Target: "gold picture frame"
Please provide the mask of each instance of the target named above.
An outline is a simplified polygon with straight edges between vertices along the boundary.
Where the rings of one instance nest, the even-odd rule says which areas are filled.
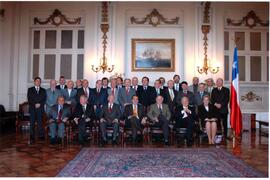
[[[132,47],[132,71],[141,71],[166,72],[174,72],[175,70],[175,39],[132,39],[131,45]]]

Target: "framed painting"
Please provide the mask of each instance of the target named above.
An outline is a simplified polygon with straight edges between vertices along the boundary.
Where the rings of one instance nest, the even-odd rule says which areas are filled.
[[[148,71],[171,72],[175,71],[175,39],[132,39],[132,71]]]

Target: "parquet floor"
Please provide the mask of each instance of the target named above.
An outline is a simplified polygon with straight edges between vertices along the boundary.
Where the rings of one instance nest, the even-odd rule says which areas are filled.
[[[75,157],[82,147],[76,144],[66,145],[63,147],[60,145],[49,145],[48,142],[43,141],[39,141],[34,145],[28,145],[28,134],[27,132],[17,136],[13,133],[0,136],[0,177],[53,177],[71,160]],[[245,132],[243,135],[241,144],[237,144],[234,149],[232,141],[227,140],[227,143],[217,147],[226,149],[230,152],[242,159],[251,166],[263,172],[268,175],[268,137],[264,136],[259,136],[258,132]],[[140,147],[152,147],[163,148],[163,143],[154,143],[152,144],[139,144]],[[207,148],[208,144],[203,143],[199,144],[194,144],[192,148],[203,147]],[[172,145],[167,148],[175,148],[177,145]],[[96,145],[92,145],[88,148],[96,148]],[[133,146],[127,144],[124,148]],[[179,148],[186,148],[188,147],[182,146]]]

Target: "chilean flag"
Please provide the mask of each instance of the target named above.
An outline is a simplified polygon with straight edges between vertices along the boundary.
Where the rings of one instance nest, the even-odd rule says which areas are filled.
[[[234,56],[232,68],[232,76],[231,89],[230,108],[231,109],[230,114],[230,122],[231,126],[234,130],[236,135],[240,135],[242,130],[242,117],[239,100],[239,75],[238,60],[237,47],[235,47],[234,52]]]

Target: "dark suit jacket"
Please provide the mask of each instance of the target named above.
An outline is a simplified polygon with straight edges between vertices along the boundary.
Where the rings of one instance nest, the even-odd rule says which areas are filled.
[[[99,93],[98,93],[96,88],[95,88],[93,89],[92,90],[92,95],[90,96],[91,98],[91,103],[92,105],[96,105],[98,107],[102,105],[104,106],[107,102],[108,96],[107,90],[102,88],[101,88]]]
[[[183,91],[182,90],[181,83],[179,83],[179,91],[176,90],[175,87],[175,86],[172,88],[178,92]]]
[[[51,119],[55,120],[56,121],[57,121],[58,115],[58,104],[56,104],[52,106],[51,110],[48,115],[48,120]],[[69,118],[71,113],[70,110],[70,106],[69,106],[65,104],[64,103],[62,110],[62,115],[61,119],[63,120],[65,118]]]
[[[113,120],[116,119],[120,120],[121,116],[120,106],[118,104],[114,103],[112,109],[112,110],[110,113],[108,106],[108,104],[106,104],[106,105],[102,107],[102,109],[100,117],[105,119],[108,123],[112,123]]]
[[[183,118],[184,114],[182,114],[183,106],[181,105],[179,106],[177,106],[175,113],[176,121],[180,121],[179,120],[181,121]],[[188,116],[186,117],[189,118],[191,120],[195,121],[197,116],[196,117],[196,113],[194,107],[190,106],[188,106],[188,108],[191,112],[191,114],[189,114],[187,113]]]
[[[164,91],[164,103],[168,105],[171,112],[172,113],[174,113],[176,105],[177,91],[173,89],[174,97],[173,101],[172,102],[170,95],[169,90],[167,87]]]
[[[77,88],[77,93],[76,98],[78,105],[80,102],[80,97],[81,95],[85,95],[84,88],[79,88],[78,90]],[[88,97],[88,103],[91,104],[92,103],[91,100],[92,93],[92,89],[88,87],[89,91],[89,96],[88,94],[89,99]]]
[[[61,89],[59,84],[58,86],[57,84],[56,89],[60,89],[59,90]],[[67,85],[66,86],[65,84],[64,89],[67,89]]]
[[[183,96],[187,96],[189,100],[189,105],[193,106],[194,104],[194,94],[192,92],[188,91],[187,90],[187,95],[184,94],[183,91],[179,91],[177,96],[176,101],[179,106],[181,105],[181,100]]]
[[[230,96],[230,93],[228,88],[224,87],[223,86],[221,90],[218,90],[218,88],[214,88],[212,91],[211,97],[211,101],[213,105],[216,103],[217,103],[221,104],[221,108],[217,110],[219,111],[219,112],[223,114],[227,114],[228,112],[228,104]]]
[[[164,89],[160,89],[162,88],[158,89],[161,91],[159,93],[161,94],[158,94],[164,97]],[[155,94],[155,98],[158,96],[157,92],[155,87],[154,86]]]
[[[89,118],[92,120],[96,118],[95,115],[95,114],[94,110],[93,105],[87,104],[86,110],[85,113],[83,112],[83,108],[81,104],[79,102],[76,106],[75,111],[73,116],[75,117],[73,118],[78,118],[82,119],[83,115],[84,115],[84,119]]]
[[[30,105],[30,108],[35,108],[35,104],[39,104],[38,103],[42,106],[39,107],[42,109],[44,109],[44,105],[46,101],[46,90],[44,88],[40,87],[39,89],[39,93],[38,94],[35,88],[35,86],[32,87],[28,88],[27,96],[29,105]]]
[[[136,94],[138,89],[141,85],[137,85],[137,89],[133,88],[133,86],[130,86],[135,90]]]
[[[128,119],[128,117],[133,115],[133,104],[128,104],[130,105],[125,106],[125,109],[123,115],[124,119]],[[143,108],[142,105],[138,104],[137,107],[137,111],[139,119],[140,119],[141,121],[144,116]]]
[[[201,119],[201,123],[202,127],[205,127],[205,121],[203,121],[207,118],[209,119],[214,118],[218,118],[217,110],[215,106],[211,104],[208,105],[209,109],[209,111],[206,110],[204,106],[204,104],[202,104],[198,106],[198,118]]]
[[[150,105],[155,103],[155,99],[156,93],[155,88],[150,86],[147,87],[147,90],[144,90],[143,86],[139,86],[141,87],[138,87],[137,92],[138,93],[136,93],[139,99],[139,103],[146,107],[150,106]]]

